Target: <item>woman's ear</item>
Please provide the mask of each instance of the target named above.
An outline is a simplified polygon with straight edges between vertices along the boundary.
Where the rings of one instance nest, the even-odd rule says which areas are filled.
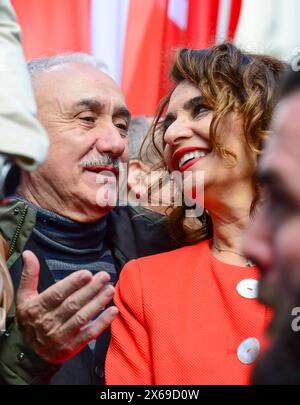
[[[150,173],[150,169],[148,165],[139,160],[135,159],[130,161],[128,165],[128,190],[130,195],[134,197],[138,200],[146,198],[148,191],[148,174]]]

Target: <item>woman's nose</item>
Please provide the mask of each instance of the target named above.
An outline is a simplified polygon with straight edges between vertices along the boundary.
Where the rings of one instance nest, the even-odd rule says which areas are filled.
[[[179,143],[186,139],[190,139],[193,135],[193,131],[188,124],[189,123],[185,120],[179,121],[177,120],[170,125],[165,133],[164,138],[165,143],[170,145],[171,146],[177,145]]]

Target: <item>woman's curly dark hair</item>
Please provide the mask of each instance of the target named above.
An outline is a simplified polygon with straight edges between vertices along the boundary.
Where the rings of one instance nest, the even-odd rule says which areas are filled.
[[[269,126],[272,114],[278,98],[280,80],[287,67],[285,63],[271,56],[254,54],[243,52],[230,42],[226,42],[206,49],[197,50],[189,49],[178,49],[175,54],[175,59],[171,69],[170,77],[175,86],[159,105],[153,124],[141,148],[141,154],[153,163],[153,169],[167,168],[163,158],[163,150],[164,146],[162,125],[163,117],[173,91],[178,84],[186,80],[190,82],[200,90],[205,103],[212,111],[213,116],[210,128],[210,140],[216,151],[224,158],[235,158],[234,154],[224,148],[218,140],[218,126],[225,116],[234,110],[238,110],[243,116],[245,140],[250,149],[259,155],[262,151],[263,143],[269,132]],[[212,222],[206,212],[202,217],[200,229],[192,231],[184,226],[185,212],[185,206],[181,207],[171,207],[170,222],[172,236],[176,243],[183,245],[196,243],[202,240],[212,237]],[[259,198],[259,185],[254,177],[253,184],[255,196],[252,206],[253,208]]]

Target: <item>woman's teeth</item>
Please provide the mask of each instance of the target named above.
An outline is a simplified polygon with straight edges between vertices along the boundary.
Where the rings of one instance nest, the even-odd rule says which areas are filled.
[[[208,155],[209,151],[199,150],[194,150],[196,151],[189,152],[185,154],[180,158],[179,163],[179,168],[180,168],[190,160],[200,157],[204,157],[204,156]]]

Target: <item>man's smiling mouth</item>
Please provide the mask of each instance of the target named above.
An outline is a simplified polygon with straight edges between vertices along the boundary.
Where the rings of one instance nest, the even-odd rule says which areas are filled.
[[[84,167],[83,170],[90,172],[92,172],[98,174],[105,171],[110,172],[116,175],[120,174],[119,173],[119,169],[117,167],[110,165],[90,165],[92,166]]]

